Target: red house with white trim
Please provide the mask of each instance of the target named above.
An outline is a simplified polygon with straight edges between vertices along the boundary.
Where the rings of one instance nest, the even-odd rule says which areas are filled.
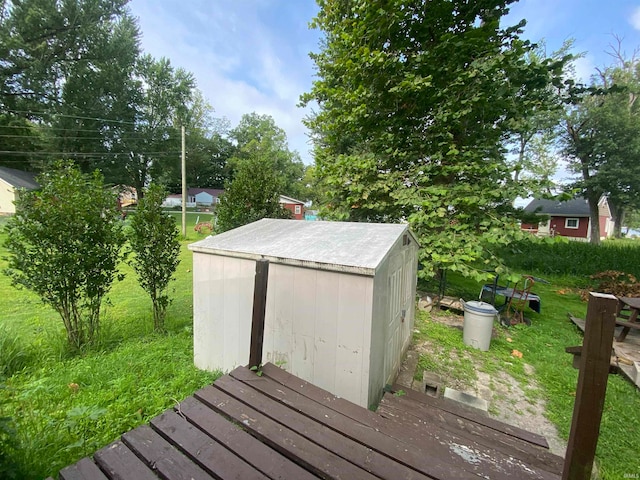
[[[292,218],[298,220],[304,220],[304,212],[305,214],[304,202],[282,195],[280,195],[279,202],[285,209],[289,210],[292,214]]]
[[[525,212],[549,216],[549,220],[535,224],[522,223],[521,228],[539,236],[551,236],[558,235],[566,237],[572,240],[583,241],[588,241],[591,233],[591,224],[589,206],[585,198],[580,197],[575,199],[563,202],[541,199],[532,201],[524,208]],[[604,239],[613,235],[614,224],[606,197],[602,196],[599,202],[599,216],[600,238]]]

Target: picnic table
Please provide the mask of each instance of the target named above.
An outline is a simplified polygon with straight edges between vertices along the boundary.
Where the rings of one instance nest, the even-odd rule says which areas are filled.
[[[640,324],[638,321],[638,315],[640,311],[640,298],[636,297],[618,297],[619,303],[619,308],[616,320],[616,325],[624,327],[616,339],[617,342],[623,342],[631,329],[640,329]]]

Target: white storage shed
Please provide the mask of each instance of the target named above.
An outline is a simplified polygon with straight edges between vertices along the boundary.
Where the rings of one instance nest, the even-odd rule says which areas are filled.
[[[194,309],[194,358],[196,366],[203,369],[227,371],[248,363],[256,260],[262,258],[270,260],[262,363],[273,362],[295,375],[335,394],[365,407],[376,406],[382,395],[385,384],[393,381],[410,341],[414,320],[418,243],[407,225],[264,219],[189,245],[193,253]]]

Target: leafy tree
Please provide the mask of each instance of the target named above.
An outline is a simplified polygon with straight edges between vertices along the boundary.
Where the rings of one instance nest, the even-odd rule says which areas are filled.
[[[0,108],[7,114],[0,118],[0,125],[13,130],[17,119],[33,122],[44,129],[48,139],[44,144],[20,129],[11,132],[22,144],[7,143],[10,153],[3,155],[0,161],[16,168],[29,168],[23,164],[26,160],[38,167],[51,158],[60,158],[52,152],[69,152],[67,156],[76,158],[77,152],[84,152],[83,168],[88,171],[94,168],[90,161],[108,157],[106,153],[118,137],[113,124],[97,123],[95,118],[126,120],[123,111],[130,110],[131,99],[122,94],[129,82],[131,68],[138,54],[138,27],[126,8],[127,0],[68,0],[61,2],[42,0],[9,1],[0,4]],[[21,152],[38,152],[26,156]]]
[[[572,98],[573,102],[568,107],[564,123],[563,150],[569,161],[571,167],[581,178],[572,186],[582,191],[590,206],[591,230],[590,243],[598,243],[600,239],[598,202],[602,195],[607,195],[615,225],[615,235],[620,237],[625,211],[640,208],[640,105],[637,101],[640,91],[640,78],[637,59],[626,60],[621,54],[619,46],[613,49],[613,54],[617,61],[615,65],[600,71],[593,77],[591,86]]]
[[[302,182],[302,178],[304,174],[304,166],[297,151],[289,151],[286,133],[276,125],[274,119],[268,115],[261,115],[254,113],[243,115],[237,127],[231,130],[230,137],[237,142],[237,150],[230,162],[232,170],[237,167],[235,160],[260,157],[268,158],[279,180],[281,191],[278,193],[297,198],[305,191]]]
[[[546,108],[543,94],[551,83],[560,84],[563,60],[541,59],[535,62],[524,59],[536,47],[519,38],[520,26],[500,28],[500,19],[508,10],[509,0],[471,2],[431,1],[426,9],[423,1],[358,2],[335,0],[320,0],[320,11],[312,24],[326,33],[320,53],[312,54],[319,75],[310,92],[302,97],[303,104],[315,100],[321,110],[307,120],[314,141],[317,172],[325,189],[326,201],[323,216],[345,220],[392,221],[408,220],[422,242],[421,261],[428,267],[422,271],[425,276],[440,268],[460,271],[466,275],[482,275],[472,267],[480,259],[493,259],[491,244],[509,242],[509,233],[518,229],[512,202],[523,190],[521,183],[512,180],[504,146],[519,120]]]
[[[195,86],[193,75],[180,68],[174,69],[167,58],[156,60],[145,54],[138,61],[136,68],[138,90],[135,122],[128,136],[124,136],[122,156],[116,158],[122,168],[128,184],[137,189],[138,198],[144,197],[144,188],[151,180],[160,179],[168,164],[179,164],[181,139],[180,128],[186,121],[189,105],[193,98]]]
[[[196,89],[193,96],[193,100],[188,106],[185,129],[186,141],[186,163],[187,185],[191,187],[223,189],[225,181],[229,179],[230,173],[227,162],[234,151],[233,145],[227,137],[229,131],[228,120],[213,117],[213,110],[200,91]],[[159,179],[171,192],[181,192],[181,170],[179,162],[174,162],[167,165]]]
[[[254,155],[237,162],[237,167],[234,179],[226,184],[224,193],[221,197],[220,203],[216,209],[217,217],[216,230],[223,232],[265,218],[291,218],[291,213],[280,205],[279,200],[281,189],[281,180],[277,175],[268,153],[264,151],[263,155]]]
[[[40,190],[23,192],[16,202],[16,215],[9,220],[6,227],[8,235],[5,245],[9,253],[7,274],[11,277],[14,285],[25,287],[33,291],[57,311],[63,320],[69,345],[76,350],[97,339],[99,332],[101,303],[115,278],[124,240],[115,195],[103,186],[103,177],[97,171],[91,176],[80,173],[77,168],[65,163],[57,163],[53,170],[40,176],[38,180],[42,186]]]
[[[129,261],[136,271],[140,285],[149,295],[152,301],[154,325],[156,331],[163,331],[167,307],[170,301],[167,289],[179,263],[180,243],[178,239],[179,233],[173,218],[162,211],[162,203],[166,196],[166,192],[162,187],[152,184],[147,188],[144,196],[139,202],[138,207],[131,221],[131,229],[128,238],[133,256]]]

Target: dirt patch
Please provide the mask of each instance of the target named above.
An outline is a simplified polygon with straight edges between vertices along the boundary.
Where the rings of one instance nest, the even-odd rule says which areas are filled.
[[[431,340],[425,340],[420,343],[411,345],[400,372],[398,383],[416,390],[421,390],[425,387],[421,381],[413,380],[415,370],[420,355],[439,357],[438,366],[431,371],[441,378],[441,394],[448,387],[482,398],[488,402],[490,416],[504,422],[544,436],[549,443],[551,452],[561,456],[565,454],[566,444],[558,435],[557,429],[545,416],[545,402],[540,393],[539,385],[531,378],[535,372],[534,366],[524,364],[525,372],[528,376],[528,383],[525,387],[516,379],[503,371],[490,374],[482,371],[478,367],[465,352],[452,349],[446,352],[444,347]],[[462,330],[463,316],[451,314],[443,315],[432,315],[431,320]],[[466,368],[459,368],[461,363],[466,363]],[[470,364],[474,368],[468,368]]]

